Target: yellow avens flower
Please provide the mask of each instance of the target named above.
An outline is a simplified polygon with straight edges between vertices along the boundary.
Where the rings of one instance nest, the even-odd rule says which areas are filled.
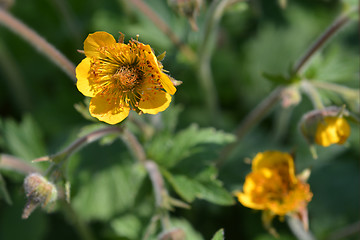
[[[332,144],[341,144],[345,143],[350,134],[350,127],[348,123],[345,118],[333,116],[328,116],[323,119],[323,120],[319,122],[316,131],[315,138],[315,142],[319,145],[326,147]]]
[[[169,106],[172,96],[176,90],[169,76],[163,72],[163,67],[154,54],[150,46],[131,39],[127,45],[122,42],[116,42],[113,36],[105,32],[95,32],[87,37],[84,43],[84,50],[86,57],[76,68],[77,88],[84,95],[92,98],[89,107],[90,114],[100,120],[110,124],[115,124],[120,122],[127,117],[131,109],[139,113],[155,114],[164,110]]]
[[[243,192],[237,192],[236,195],[240,203],[245,206],[254,209],[262,210],[266,211],[268,216],[272,216],[276,215],[283,216],[290,213],[301,213],[306,209],[307,203],[311,200],[312,196],[309,185],[301,181],[295,174],[295,169],[293,159],[290,154],[277,151],[267,151],[262,153],[258,153],[252,161],[252,172],[246,176],[245,182],[243,188]],[[265,221],[269,221],[273,218],[271,217]],[[269,222],[266,222],[265,225],[269,225]]]

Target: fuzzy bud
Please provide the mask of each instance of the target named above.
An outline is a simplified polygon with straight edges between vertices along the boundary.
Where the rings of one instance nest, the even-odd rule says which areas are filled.
[[[296,106],[300,103],[301,99],[301,95],[298,88],[293,86],[292,86],[284,89],[281,94],[281,101],[283,108],[287,108],[292,106]]]
[[[300,122],[300,129],[302,133],[305,138],[309,143],[309,144],[313,144],[316,140],[318,137],[319,132],[318,129],[320,124],[324,124],[324,120],[330,117],[337,118],[335,117],[342,118],[342,116],[348,116],[349,112],[343,108],[332,106],[319,110],[314,110],[310,112],[309,112],[303,116]]]
[[[168,0],[170,6],[172,6],[179,13],[187,18],[193,30],[196,31],[198,30],[198,25],[197,27],[196,20],[197,16],[199,13],[203,0]]]
[[[24,183],[24,187],[25,191],[28,201],[25,207],[22,218],[27,218],[36,207],[40,205],[44,207],[48,204],[55,201],[58,196],[57,190],[54,184],[48,181],[48,180],[38,173],[31,173],[25,178]]]

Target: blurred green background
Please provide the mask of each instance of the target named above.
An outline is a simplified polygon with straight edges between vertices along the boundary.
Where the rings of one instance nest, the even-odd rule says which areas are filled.
[[[211,127],[231,133],[251,110],[275,87],[273,83],[263,77],[261,73],[285,74],[310,45],[330,24],[342,12],[342,1],[300,0],[288,1],[286,9],[281,7],[278,1],[254,0],[247,3],[238,3],[226,9],[213,39],[215,46],[211,61],[211,68],[218,97],[219,111],[217,116],[212,115],[206,106],[206,94],[199,80],[198,64],[188,60],[170,40],[129,1],[63,0],[15,0],[8,10],[15,16],[55,46],[76,65],[85,57],[76,51],[83,48],[83,42],[87,35],[96,31],[107,31],[117,38],[120,32],[124,33],[126,41],[139,34],[141,42],[151,45],[157,55],[167,52],[163,65],[172,77],[183,82],[175,95],[171,107],[162,114],[180,131],[195,123],[201,127]],[[220,169],[218,177],[228,191],[239,190],[251,167],[243,161],[259,152],[272,149],[295,152],[298,171],[311,166],[312,172],[309,182],[314,196],[308,207],[309,213],[310,229],[318,239],[359,239],[360,192],[359,167],[360,150],[359,127],[351,123],[352,132],[347,144],[343,146],[318,147],[318,160],[312,159],[308,146],[298,130],[298,123],[304,113],[312,110],[311,101],[304,95],[299,106],[284,109],[279,105],[255,128],[248,134]],[[79,131],[91,123],[75,110],[74,104],[82,102],[84,98],[69,77],[21,38],[0,25],[0,152],[14,155],[27,161],[59,151],[76,138]],[[73,204],[81,217],[88,221],[98,239],[137,239],[137,229],[143,228],[149,220],[152,204],[151,185],[140,168],[134,173],[132,157],[120,139],[106,146],[95,142],[70,158],[69,175],[72,185]],[[260,212],[245,208],[238,203],[231,206],[220,206],[204,200],[195,200],[191,205],[191,209],[177,209],[171,213],[178,225],[190,229],[190,240],[209,239],[220,228],[225,228],[225,239],[267,240],[273,238],[262,226]],[[26,220],[21,220],[21,213],[26,201],[22,186],[23,176],[7,171],[2,171],[13,205],[0,200],[0,240],[35,239],[79,239],[77,234],[65,216],[59,210],[49,214],[38,209]],[[358,22],[354,20],[342,29],[315,57],[311,67],[319,80],[333,82],[359,90],[359,47]],[[205,22],[211,1],[204,1],[197,19],[199,32],[192,31],[187,19],[180,15],[163,0],[147,0],[147,4],[167,23],[175,34],[196,53],[200,47]],[[352,112],[359,114],[359,105],[329,91],[323,91],[325,105],[353,105]],[[205,151],[186,159],[183,164],[191,165],[201,159],[214,160],[219,152],[218,147],[213,154]],[[280,239],[295,239],[284,222],[275,220],[274,225],[280,233]],[[345,238],[336,238],[337,234],[355,224],[358,233]],[[134,189],[139,188],[147,198],[137,199]],[[145,147],[150,151],[154,144],[144,141]],[[153,124],[154,118],[143,115],[144,119]],[[38,163],[38,167],[46,169],[48,163]],[[171,195],[177,196],[175,192],[170,190]],[[117,164],[121,158],[121,166]]]

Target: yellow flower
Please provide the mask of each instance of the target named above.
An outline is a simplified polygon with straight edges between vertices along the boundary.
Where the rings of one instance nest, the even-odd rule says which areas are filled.
[[[328,116],[318,123],[315,136],[315,142],[319,145],[326,147],[332,144],[341,144],[345,143],[350,134],[350,127],[348,123],[343,117]]]
[[[312,196],[309,185],[303,182],[295,176],[295,172],[293,159],[290,154],[276,151],[266,151],[268,152],[258,153],[253,160],[252,165],[252,172],[247,175],[243,188],[243,192],[235,193],[240,203],[247,207],[255,209],[269,211],[274,215],[284,216],[286,214],[294,212],[299,212],[304,208],[306,208],[307,203],[311,200]]]
[[[169,76],[165,74],[162,65],[155,56],[150,46],[144,44],[132,39],[127,45],[121,42],[116,42],[112,35],[105,32],[95,32],[87,37],[84,43],[84,50],[86,57],[76,68],[77,86],[78,90],[84,95],[92,98],[89,107],[90,114],[100,120],[110,124],[115,124],[120,122],[128,116],[130,109],[134,110],[139,113],[155,114],[165,110],[169,105],[171,101],[171,97],[176,91],[176,89],[171,81]]]

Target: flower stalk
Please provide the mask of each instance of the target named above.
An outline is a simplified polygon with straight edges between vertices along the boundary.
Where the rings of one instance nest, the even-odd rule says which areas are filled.
[[[215,123],[219,123],[219,109],[218,96],[212,73],[211,66],[211,59],[215,45],[216,37],[218,30],[219,23],[224,12],[227,7],[232,4],[239,0],[226,0],[222,1],[218,0],[217,1],[213,1],[209,9],[208,15],[205,24],[202,38],[199,44],[198,58],[199,58],[198,76],[204,92],[207,106],[213,120]]]
[[[19,173],[26,175],[35,172],[40,172],[39,169],[31,165],[23,160],[11,155],[5,154],[1,154],[0,157],[0,169],[6,169],[18,172]]]
[[[349,15],[352,11],[350,11],[346,13],[348,14],[343,14],[341,15],[336,19],[334,21],[316,40],[309,48],[305,53],[297,62],[293,70],[293,73],[296,74],[301,72],[306,64],[311,58],[325,43],[327,41],[336,33],[350,20]]]
[[[55,64],[59,67],[76,83],[75,72],[75,65],[66,58],[63,54],[47,41],[33,30],[24,24],[9,13],[5,9],[0,8],[0,24],[6,27],[13,32],[22,38],[26,41]]]
[[[130,130],[125,129],[122,139],[134,155],[138,160],[145,168],[148,173],[153,187],[155,198],[155,205],[159,212],[159,219],[161,222],[163,230],[164,231],[168,230],[171,226],[170,225],[170,220],[168,212],[166,208],[166,204],[165,199],[167,198],[168,194],[164,184],[164,180],[159,169],[157,164],[153,161],[147,159],[145,151],[143,147],[139,142],[134,134],[129,131]]]
[[[297,218],[293,216],[288,216],[287,218],[286,216],[286,221],[291,231],[298,240],[315,240],[315,238],[311,232],[304,229],[302,222]]]
[[[113,127],[108,127],[97,130],[90,133],[76,140],[63,150],[53,155],[41,157],[34,160],[32,161],[34,162],[49,161],[51,160],[55,163],[59,163],[63,161],[79,150],[83,147],[105,136],[106,135],[116,133],[120,134],[123,130],[122,129],[118,127],[112,126]]]
[[[320,109],[318,110],[324,109],[324,105],[323,104],[319,93],[315,87],[310,82],[306,80],[302,80],[301,83],[301,88],[304,92],[310,99],[315,109]]]

